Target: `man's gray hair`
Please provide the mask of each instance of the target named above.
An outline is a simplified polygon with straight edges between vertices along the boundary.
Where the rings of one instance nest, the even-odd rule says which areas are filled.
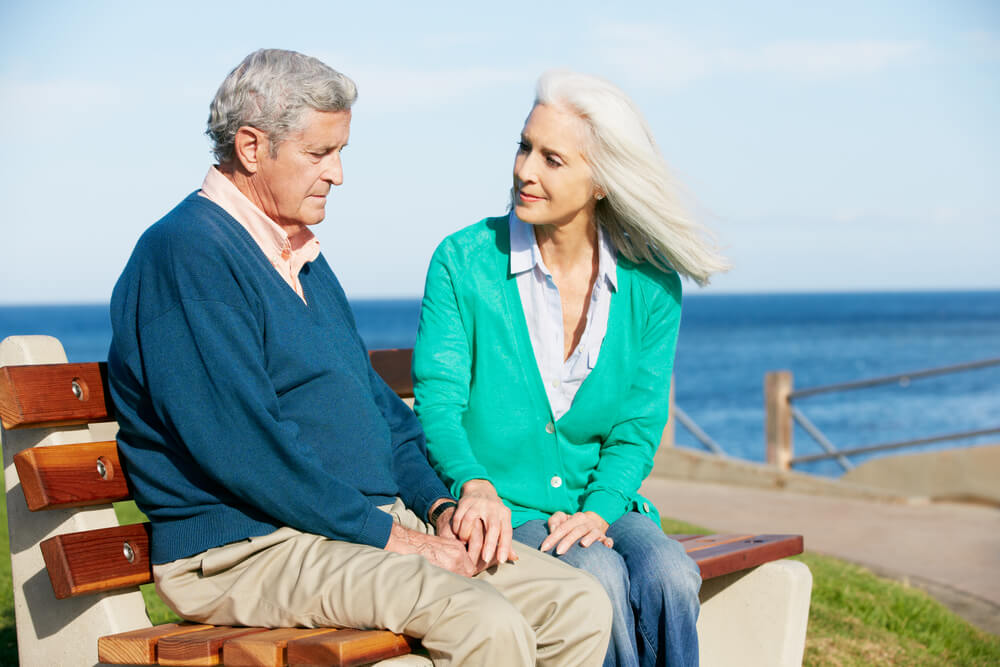
[[[309,110],[332,112],[349,110],[357,98],[357,86],[350,78],[312,57],[293,51],[274,49],[262,49],[249,54],[222,82],[211,104],[206,133],[213,143],[213,152],[220,165],[233,159],[235,137],[240,127],[250,126],[266,133],[270,140],[272,156],[276,154],[277,146],[291,133],[301,129],[303,115]]]

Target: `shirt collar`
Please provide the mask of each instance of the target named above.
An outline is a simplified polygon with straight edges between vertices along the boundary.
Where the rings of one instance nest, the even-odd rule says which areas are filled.
[[[320,243],[312,232],[307,228],[290,238],[285,230],[265,214],[252,202],[227,178],[213,165],[209,170],[202,185],[200,194],[217,204],[241,224],[255,241],[272,264],[280,262],[289,264],[294,276],[298,274],[304,264],[315,260],[320,252]]]
[[[531,225],[523,222],[512,211],[509,216],[510,233],[510,272],[515,275],[530,270],[537,264],[542,263],[536,240]]]
[[[510,238],[510,272],[515,275],[531,270],[537,265],[545,274],[549,273],[545,266],[531,225],[523,222],[512,211],[509,216]],[[607,233],[603,228],[599,228],[598,239],[598,278],[606,281],[613,290],[617,291],[617,266],[616,251]]]

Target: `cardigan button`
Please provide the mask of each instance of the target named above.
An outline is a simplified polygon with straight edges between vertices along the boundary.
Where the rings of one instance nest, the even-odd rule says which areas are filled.
[[[561,478],[557,475],[551,478],[550,483],[553,488],[560,488],[563,482]]]
[[[650,507],[648,503],[649,502],[643,502],[642,506],[643,510],[646,514],[650,512]]]
[[[551,434],[555,433],[555,427],[553,423],[554,422],[548,422],[545,427],[545,429],[547,433]]]

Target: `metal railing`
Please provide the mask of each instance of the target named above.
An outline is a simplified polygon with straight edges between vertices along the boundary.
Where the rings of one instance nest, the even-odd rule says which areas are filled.
[[[709,451],[720,456],[728,456],[722,448],[709,436],[677,405],[673,403],[672,410],[673,408],[672,416],[676,417],[677,421]]]
[[[971,371],[1000,365],[1000,357],[932,368],[848,382],[825,385],[792,391],[792,374],[788,371],[772,371],[765,375],[765,428],[767,448],[766,460],[786,470],[796,464],[835,459],[846,472],[854,466],[847,457],[852,455],[898,449],[912,446],[970,438],[1000,433],[1000,426],[937,435],[913,439],[880,443],[839,450],[823,433],[793,402],[804,398],[826,393],[856,390],[891,384],[907,387],[914,380],[955,373]],[[825,452],[793,457],[792,442],[793,423],[799,424],[820,446]]]

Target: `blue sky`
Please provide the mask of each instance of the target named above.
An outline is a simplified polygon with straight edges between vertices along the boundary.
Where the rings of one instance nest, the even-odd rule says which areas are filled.
[[[548,67],[567,67],[608,77],[630,93],[645,112],[666,158],[697,201],[698,215],[716,234],[735,266],[706,292],[1000,288],[1000,4],[991,1],[913,2],[632,2],[615,9],[602,2],[497,3],[481,9],[473,3],[236,3],[32,2],[9,0],[0,4],[1,197],[4,249],[0,263],[0,302],[104,302],[138,235],[199,184],[212,160],[203,133],[208,104],[221,80],[247,53],[259,47],[292,48],[320,58],[354,78],[361,88],[345,160],[345,183],[329,200],[326,220],[317,229],[325,253],[352,297],[419,296],[432,249],[445,235],[488,215],[503,213],[518,132],[531,105],[535,78]]]

